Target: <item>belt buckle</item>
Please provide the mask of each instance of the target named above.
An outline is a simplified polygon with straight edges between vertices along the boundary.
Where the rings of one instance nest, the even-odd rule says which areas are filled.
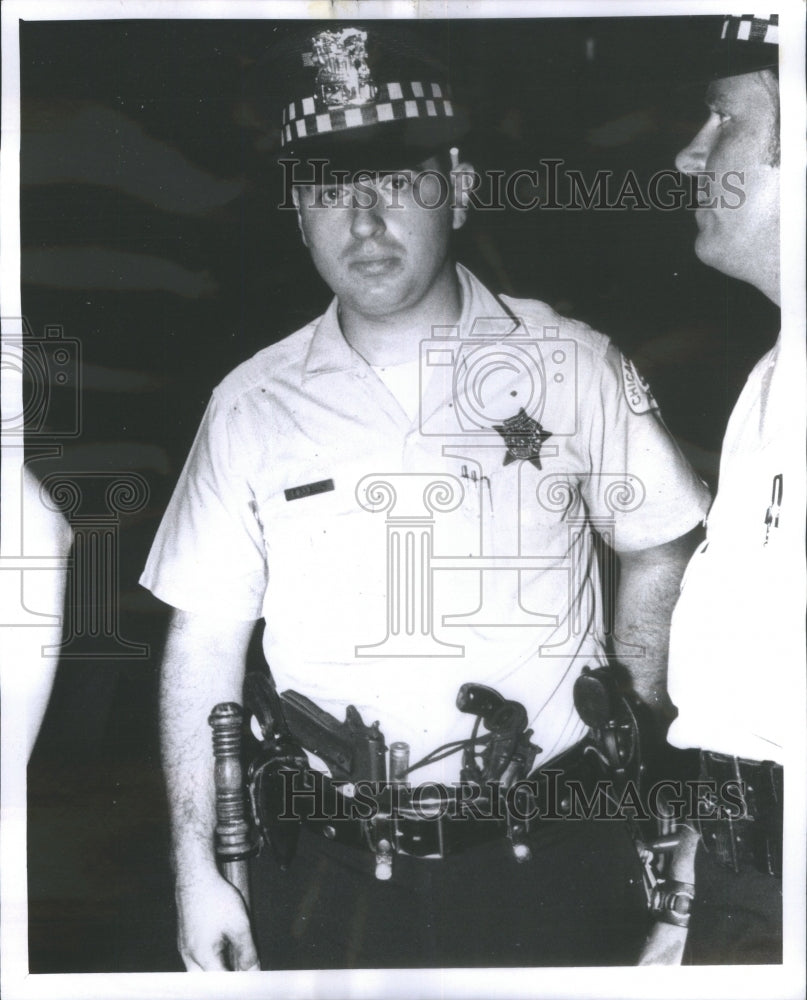
[[[445,812],[443,799],[438,797],[436,812],[433,819],[412,810],[407,801],[412,791],[405,785],[390,786],[390,802],[382,800],[376,813],[372,818],[363,821],[366,842],[375,856],[375,877],[383,882],[392,878],[394,855],[399,854],[417,857],[445,859],[446,853],[444,830]],[[404,843],[409,836],[414,842],[420,839],[419,834],[409,832],[404,825],[409,823],[418,825],[434,824],[437,832],[437,853],[421,854],[405,848]]]

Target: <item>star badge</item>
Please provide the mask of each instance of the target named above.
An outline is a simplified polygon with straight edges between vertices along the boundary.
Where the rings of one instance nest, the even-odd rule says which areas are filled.
[[[494,425],[494,429],[503,437],[508,449],[503,462],[506,466],[517,460],[527,460],[539,470],[542,469],[540,458],[540,449],[543,442],[552,436],[551,432],[545,431],[539,422],[530,417],[522,407],[516,415],[505,420],[502,425]]]

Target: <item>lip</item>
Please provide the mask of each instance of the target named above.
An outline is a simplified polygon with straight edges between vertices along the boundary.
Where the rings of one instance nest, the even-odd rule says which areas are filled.
[[[383,276],[397,270],[401,263],[397,257],[391,256],[390,257],[368,258],[364,258],[353,260],[349,266],[351,271],[365,277],[374,277]]]

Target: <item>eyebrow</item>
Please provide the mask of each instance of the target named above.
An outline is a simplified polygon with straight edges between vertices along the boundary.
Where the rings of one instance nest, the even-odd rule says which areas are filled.
[[[394,177],[404,175],[415,177],[428,171],[424,169],[409,167],[393,168],[374,171],[360,171],[354,172],[346,171],[342,177],[341,171],[339,178],[325,179],[320,184],[311,181],[295,183],[294,187],[324,188],[348,186],[357,182],[364,182],[375,183],[387,177]]]
[[[746,103],[743,98],[738,98],[738,94],[730,87],[715,84],[708,88],[705,97],[705,105],[710,108],[717,107],[732,108],[736,109],[737,105]]]

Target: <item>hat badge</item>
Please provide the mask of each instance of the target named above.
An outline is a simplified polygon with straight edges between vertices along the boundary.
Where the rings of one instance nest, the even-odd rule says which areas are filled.
[[[303,55],[303,65],[319,67],[315,83],[317,101],[324,107],[328,109],[358,106],[372,102],[377,92],[367,61],[366,44],[368,32],[355,28],[346,28],[340,31],[322,31],[311,38],[313,50]]]

